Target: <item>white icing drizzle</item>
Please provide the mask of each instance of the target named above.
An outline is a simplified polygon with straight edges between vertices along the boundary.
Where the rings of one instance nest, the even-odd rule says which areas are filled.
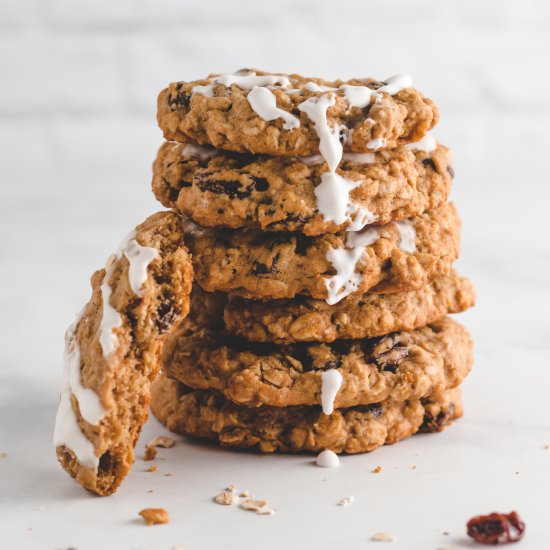
[[[409,220],[405,220],[401,221],[397,221],[393,222],[397,228],[399,232],[399,242],[398,246],[401,251],[408,253],[414,253],[416,249],[416,231],[413,223]]]
[[[434,137],[430,134],[426,134],[420,141],[413,143],[405,145],[405,147],[409,149],[414,151],[433,152],[437,147],[437,143]]]
[[[82,431],[78,423],[77,418],[71,404],[71,393],[74,394],[79,403],[79,407],[82,417],[88,422],[95,425],[99,423],[105,412],[97,395],[93,390],[83,387],[80,381],[80,351],[76,335],[76,329],[84,309],[67,331],[65,337],[65,347],[63,375],[64,379],[55,424],[53,443],[56,447],[64,446],[73,451],[80,462],[90,468],[97,469],[100,459],[95,455],[93,442],[89,441]]]
[[[334,408],[334,402],[343,380],[341,373],[337,369],[332,369],[321,373],[322,384],[321,391],[321,401],[323,413],[326,415],[332,415]]]
[[[276,98],[272,91],[265,87],[255,86],[250,92],[247,97],[249,103],[252,109],[265,121],[271,121],[280,118],[284,120],[283,127],[286,130],[290,130],[300,126],[300,122],[299,118],[276,106]]]
[[[321,85],[319,85],[315,83],[310,81],[311,82],[307,82],[304,86],[305,89],[312,92],[324,92],[333,91],[337,90],[337,88]]]
[[[297,157],[300,161],[309,166],[314,166],[319,165],[324,163],[324,158],[320,155],[313,155],[309,156],[299,156]]]
[[[193,144],[185,144],[181,151],[181,156],[186,155],[195,156],[202,160],[208,160],[218,154],[218,150],[213,147],[205,145]],[[177,143],[176,147],[180,145]]]
[[[395,95],[404,89],[411,87],[413,84],[413,80],[409,75],[405,74],[400,74],[389,77],[385,80],[386,84],[379,88],[378,88],[377,92],[379,93],[383,92],[391,95]]]
[[[158,257],[158,252],[155,248],[142,246],[135,239],[135,231],[131,231],[123,240],[120,246],[115,259],[107,270],[101,287],[102,299],[102,317],[99,329],[99,341],[106,359],[114,350],[118,340],[115,330],[122,325],[122,316],[110,303],[112,292],[110,281],[113,271],[114,262],[124,254],[128,260],[129,264],[128,278],[131,289],[138,297],[144,283],[147,279],[147,269],[151,261]]]
[[[378,217],[373,213],[366,208],[362,206],[355,204],[351,204],[348,209],[348,216],[351,220],[349,225],[345,228],[349,232],[355,232],[363,230],[367,225],[371,224],[376,221]]]
[[[327,260],[331,262],[336,271],[336,275],[325,279],[325,284],[328,294],[326,301],[328,305],[334,305],[347,296],[357,290],[361,282],[362,278],[360,274],[356,273],[356,266],[358,262],[362,257],[364,253],[364,248],[371,245],[379,239],[379,232],[377,228],[370,227],[359,232],[349,232],[347,236],[345,248],[330,248],[327,253]]]
[[[336,468],[340,466],[340,462],[338,456],[332,451],[327,449],[323,451],[317,456],[316,461],[316,466],[324,468]]]
[[[240,73],[226,74],[220,75],[211,80],[211,83],[206,85],[197,85],[192,88],[192,94],[198,94],[210,97],[214,97],[214,89],[216,85],[222,85],[228,88],[234,84],[243,89],[250,90],[256,87],[275,86],[275,85],[286,88],[290,87],[290,81],[287,77],[280,75],[258,75],[254,72],[250,72],[245,74]]]
[[[345,152],[343,155],[343,160],[349,162],[354,162],[360,164],[371,164],[375,162],[376,158],[375,153],[351,153]]]
[[[348,85],[343,85],[339,88],[343,90],[345,99],[347,100],[350,108],[356,107],[363,108],[370,104],[372,97],[377,95],[377,91],[371,89],[366,86]]]
[[[371,140],[367,143],[367,147],[370,149],[378,149],[382,148],[386,145],[387,141],[384,137],[380,137]]]

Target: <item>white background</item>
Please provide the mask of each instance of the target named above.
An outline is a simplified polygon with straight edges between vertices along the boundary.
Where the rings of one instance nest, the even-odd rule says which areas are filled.
[[[550,3],[544,0],[349,0],[209,1],[159,0],[0,0],[0,450],[9,454],[0,463],[0,547],[24,549],[168,549],[179,543],[187,550],[218,548],[389,548],[415,550],[472,546],[464,537],[464,523],[473,514],[518,509],[527,523],[527,536],[518,548],[538,550],[550,547],[548,524],[550,479],[550,409],[547,389],[550,382],[550,74]],[[476,368],[465,386],[466,417],[440,436],[421,436],[370,455],[344,458],[339,472],[312,467],[310,457],[252,456],[184,442],[162,454],[158,474],[146,474],[141,460],[117,495],[103,500],[86,495],[57,467],[50,441],[60,381],[63,332],[90,293],[88,280],[131,227],[159,208],[150,193],[150,166],[162,138],[155,121],[156,94],[170,81],[195,79],[211,72],[228,72],[246,66],[329,77],[375,76],[381,79],[398,72],[410,72],[419,88],[438,102],[443,116],[435,136],[453,148],[456,174],[454,197],[463,217],[463,252],[458,268],[477,283],[479,307],[461,316],[476,340]],[[251,490],[280,510],[274,517],[263,517],[213,504],[210,499],[229,482]],[[173,516],[171,525],[146,528],[135,517],[144,506],[165,506]],[[369,541],[375,531],[393,531],[398,541],[390,545]],[[354,494],[356,502],[346,509],[334,506],[337,499]],[[161,432],[158,424],[150,423],[147,436]],[[380,475],[370,473],[376,464],[384,468]]]

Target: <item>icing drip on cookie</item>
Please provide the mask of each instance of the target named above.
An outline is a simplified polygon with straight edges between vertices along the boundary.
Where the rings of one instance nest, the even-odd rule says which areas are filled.
[[[99,330],[99,339],[105,359],[114,351],[118,340],[115,330],[122,325],[122,318],[119,312],[111,305],[110,300],[112,293],[112,289],[110,285],[110,280],[113,273],[113,266],[116,260],[124,254],[128,260],[129,264],[128,277],[130,286],[135,295],[139,296],[143,285],[147,279],[147,269],[151,261],[158,257],[158,251],[154,248],[141,246],[135,239],[135,230],[125,237],[120,246],[116,256],[111,257],[101,286],[102,302],[102,317]]]
[[[305,89],[312,92],[324,92],[333,91],[337,90],[337,88],[321,85],[319,85],[315,83],[310,81],[311,82],[307,82],[304,86]]]
[[[218,151],[213,147],[205,145],[191,144],[185,144],[181,150],[181,156],[187,155],[196,157],[203,161],[208,160],[217,155]],[[175,144],[175,148],[179,146],[181,144]]]
[[[278,86],[288,88],[290,85],[290,81],[287,77],[280,75],[258,75],[254,72],[250,72],[245,74],[236,73],[219,75],[212,80],[210,84],[204,85],[197,85],[192,88],[192,93],[203,95],[207,97],[213,97],[213,91],[216,85],[221,85],[228,87],[235,85],[242,89],[250,90],[255,87]]]
[[[347,85],[343,85],[339,88],[344,91],[344,97],[348,102],[350,108],[356,107],[363,108],[370,104],[372,97],[377,95],[377,91],[371,89],[366,86]]]
[[[414,151],[433,152],[437,147],[437,143],[434,137],[430,134],[426,134],[423,139],[417,142],[405,145],[406,148]]]
[[[351,191],[363,182],[349,180],[336,173],[336,169],[342,159],[343,147],[340,139],[342,133],[346,131],[345,126],[330,127],[327,120],[327,108],[334,106],[336,101],[334,94],[327,94],[322,96],[309,98],[297,106],[299,110],[305,113],[312,122],[319,138],[319,150],[330,171],[321,174],[321,183],[315,187],[315,194],[317,201],[317,208],[326,221],[333,221],[337,224],[341,224],[348,220],[349,196]]]
[[[409,220],[405,220],[401,221],[397,221],[393,222],[397,228],[399,232],[399,242],[398,246],[401,251],[408,253],[414,253],[416,250],[416,231],[413,223]]]
[[[316,461],[316,466],[324,468],[336,468],[340,466],[340,462],[338,456],[332,451],[327,449],[323,451],[317,456]]]
[[[383,148],[386,144],[386,139],[382,137],[381,137],[370,140],[367,144],[368,149],[379,149]]]
[[[265,121],[271,121],[279,118],[283,118],[283,129],[290,130],[300,126],[300,122],[299,118],[276,106],[276,98],[272,91],[264,87],[255,86],[247,97],[249,103],[252,109]]]
[[[343,380],[341,373],[337,369],[332,369],[321,373],[322,384],[321,391],[321,401],[323,413],[326,415],[332,414],[334,409],[334,402]]]
[[[355,204],[351,204],[348,209],[347,214],[350,219],[350,224],[346,227],[346,231],[351,232],[355,232],[363,230],[366,226],[371,224],[376,221],[378,217],[373,213],[366,208]]]
[[[325,279],[325,284],[328,294],[326,301],[328,305],[334,305],[347,296],[357,290],[362,280],[361,274],[356,273],[356,266],[358,262],[363,256],[364,252],[364,248],[371,245],[379,239],[379,232],[377,228],[370,227],[358,232],[351,232],[347,234],[346,244],[346,248],[330,248],[327,253],[327,258],[336,270],[336,275]]]
[[[370,164],[374,163],[376,158],[375,153],[347,153],[347,152],[343,154],[343,160],[347,162],[353,162],[359,164]]]
[[[385,84],[376,91],[379,93],[383,92],[390,95],[394,95],[407,88],[412,87],[413,83],[412,79],[409,75],[405,74],[400,74],[389,77],[385,80]]]
[[[61,393],[59,406],[56,417],[53,442],[56,447],[64,446],[72,451],[83,465],[97,470],[99,459],[95,454],[93,443],[85,436],[80,427],[71,403],[71,394],[73,394],[78,402],[81,415],[88,422],[94,425],[98,424],[105,412],[97,395],[93,390],[83,387],[80,381],[80,351],[76,335],[76,329],[83,310],[76,320],[68,329],[65,336],[64,373],[64,381]]]

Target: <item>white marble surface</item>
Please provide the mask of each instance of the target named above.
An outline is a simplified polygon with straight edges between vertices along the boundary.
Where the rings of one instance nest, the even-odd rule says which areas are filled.
[[[550,546],[547,524],[550,474],[550,403],[547,389],[550,382],[550,188],[548,163],[550,115],[547,68],[549,3],[534,1],[344,1],[336,11],[330,2],[286,1],[278,3],[227,2],[33,1],[0,2],[0,183],[0,451],[8,454],[0,460],[0,547],[24,549],[169,549],[179,544],[187,550],[207,548],[389,548],[413,550],[473,547],[464,537],[464,523],[473,514],[517,509],[527,522],[527,536],[518,548],[537,550]],[[149,191],[150,165],[161,138],[154,121],[154,96],[167,81],[250,65],[333,75],[412,73],[421,87],[441,105],[443,119],[435,135],[453,148],[457,175],[454,196],[463,218],[463,253],[458,265],[478,285],[478,308],[459,317],[471,330],[476,342],[476,367],[465,385],[466,417],[441,435],[420,436],[369,455],[344,458],[337,472],[315,468],[311,457],[255,456],[180,441],[173,450],[161,450],[157,473],[145,473],[146,464],[140,460],[117,495],[102,500],[86,494],[57,467],[51,441],[60,378],[63,331],[89,294],[88,275],[103,262],[129,228],[158,208]],[[278,514],[266,518],[216,505],[210,499],[231,482],[269,501]],[[141,524],[136,512],[145,506],[164,506],[173,517],[170,525],[147,528]],[[398,538],[394,544],[370,542],[371,534],[388,530]],[[347,508],[336,507],[336,500],[353,494],[356,501]],[[153,420],[147,427],[144,440],[163,431]],[[346,29],[345,38],[336,41],[334,29]],[[370,472],[381,464],[382,474]]]

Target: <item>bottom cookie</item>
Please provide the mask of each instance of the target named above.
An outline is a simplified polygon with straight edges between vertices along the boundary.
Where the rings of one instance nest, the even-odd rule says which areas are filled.
[[[390,400],[370,405],[336,410],[332,415],[325,415],[319,406],[304,406],[248,408],[234,404],[217,392],[206,390],[194,391],[162,374],[153,386],[151,408],[154,416],[170,430],[181,435],[212,440],[226,446],[256,449],[263,452],[318,452],[328,448],[337,453],[358,453],[371,451],[385,444],[392,444],[419,432],[436,432],[442,430],[463,414],[460,392],[459,388],[435,394],[428,398],[398,402]]]

